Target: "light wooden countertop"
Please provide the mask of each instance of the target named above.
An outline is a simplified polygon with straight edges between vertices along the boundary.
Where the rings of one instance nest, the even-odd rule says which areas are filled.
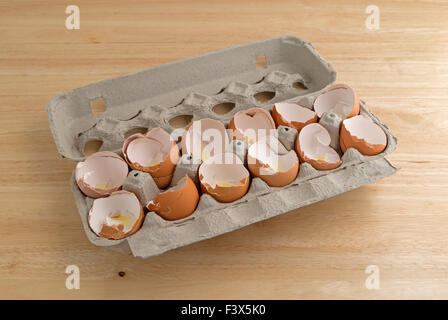
[[[0,208],[1,212],[0,259],[0,298],[252,298],[295,299],[310,298],[448,298],[448,3],[441,1],[206,1],[103,1],[73,1],[81,10],[81,29],[68,31],[65,27],[65,8],[69,3],[58,1],[0,1]],[[401,170],[393,176],[344,194],[213,239],[182,248],[145,260],[124,256],[90,244],[84,233],[68,182],[75,164],[57,153],[47,121],[46,104],[56,94],[104,79],[137,71],[160,64],[235,45],[286,34],[297,35],[310,41],[324,58],[338,71],[338,81],[349,84],[399,139],[398,148],[388,159]],[[66,265],[80,266],[81,290],[66,290]],[[371,3],[380,8],[380,30],[373,31],[365,28],[366,8]],[[365,268],[374,264],[380,268],[380,290],[367,290]]]

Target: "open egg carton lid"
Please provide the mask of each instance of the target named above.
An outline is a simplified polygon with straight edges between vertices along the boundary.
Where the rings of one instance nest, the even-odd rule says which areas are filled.
[[[57,95],[50,100],[47,107],[49,122],[58,151],[63,156],[76,161],[85,160],[83,149],[89,141],[98,140],[103,143],[98,151],[114,151],[120,154],[122,145],[128,132],[136,128],[146,128],[161,127],[169,133],[176,129],[173,125],[178,119],[192,121],[204,118],[218,119],[227,125],[236,112],[254,107],[271,110],[275,102],[295,102],[311,109],[316,98],[336,81],[336,72],[317,52],[309,42],[292,35],[255,42],[194,57],[155,67],[139,72],[103,81]],[[353,189],[390,175],[398,171],[383,157],[396,149],[397,140],[386,126],[360,100],[360,114],[370,118],[383,129],[387,137],[387,148],[376,156],[364,156],[351,147],[342,157],[342,165],[336,169],[325,171],[317,171],[307,163],[301,163],[299,174],[294,182],[284,187],[270,187],[259,178],[253,178],[248,193],[242,198],[231,203],[219,203],[207,194],[201,195],[197,209],[190,217],[176,221],[166,221],[152,212],[147,213],[141,229],[129,237],[121,240],[111,240],[98,237],[88,226],[88,213],[94,200],[82,195],[72,174],[71,184],[75,199],[87,237],[94,244],[139,257],[146,258],[182,246],[219,235]],[[290,150],[295,140],[294,130],[286,131],[284,127],[278,127],[277,133],[281,142]],[[92,107],[98,99],[105,103],[106,111],[97,116],[92,111]],[[227,114],[215,113],[215,107],[225,103],[234,106]],[[136,191],[151,175],[142,173],[138,179],[132,179]],[[327,131],[338,130],[339,126],[332,128],[332,114],[326,114],[325,119]]]

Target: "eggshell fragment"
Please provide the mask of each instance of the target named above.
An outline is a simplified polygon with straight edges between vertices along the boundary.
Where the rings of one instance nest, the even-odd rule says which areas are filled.
[[[313,123],[304,127],[299,134],[296,143],[296,151],[299,157],[300,161],[310,163],[316,170],[328,170],[336,168],[340,166],[342,162],[338,154],[334,149],[330,147],[331,138],[327,130],[321,125],[317,123]]]
[[[77,164],[75,171],[75,179],[80,190],[88,197],[95,198],[105,197],[109,195],[113,192],[119,190],[123,184],[128,174],[128,167],[125,161],[120,156],[113,152],[107,151],[101,151],[93,154],[86,158],[86,160]]]
[[[228,127],[230,132],[230,136],[235,140],[241,140],[246,142],[250,145],[258,140],[266,139],[269,135],[273,135],[275,131],[275,123],[270,113],[262,108],[250,108],[250,109],[237,112],[231,120]]]
[[[330,113],[334,113],[338,115],[343,119],[352,117],[358,115],[360,110],[359,101],[356,93],[348,86],[344,84],[337,84],[332,86],[324,93],[318,96],[314,103],[314,110],[317,114],[320,119],[325,112]]]
[[[179,150],[175,141],[171,138],[169,134],[161,128],[154,128],[149,130],[145,135],[139,133],[132,135],[125,140],[122,150],[126,161],[132,169],[147,172],[151,175],[159,188],[164,188],[168,186],[170,182],[179,157]]]
[[[277,126],[286,126],[296,128],[299,132],[304,126],[308,124],[317,122],[318,118],[315,112],[307,108],[294,103],[289,103],[283,102],[274,104],[272,116]]]
[[[182,153],[190,155],[195,159],[200,159],[204,161],[213,156],[225,152],[230,140],[224,124],[217,120],[207,118],[195,121],[187,127],[182,137]]]
[[[242,197],[247,193],[249,186],[250,175],[248,171],[245,167],[241,159],[233,153],[224,153],[213,156],[202,163],[199,169],[199,177],[201,188],[203,192],[209,194],[219,202],[232,202]]]
[[[191,178],[187,175],[180,180],[176,186],[170,188],[166,191],[161,193],[148,203],[147,208],[156,213],[164,219],[172,221],[184,218],[192,214],[195,210],[199,201],[199,193],[195,184]]]
[[[88,219],[90,228],[99,236],[104,238],[118,240],[134,234],[139,229],[143,222],[144,216],[143,209],[135,194],[122,190],[113,193],[109,196],[105,198],[101,198],[94,200],[92,207],[90,210]]]
[[[380,126],[379,126],[371,120],[361,115],[359,115],[343,121],[340,132],[340,143],[342,151],[345,153],[348,148],[356,148],[361,154],[369,156],[375,155],[380,153],[387,147],[387,136]]]
[[[299,160],[295,151],[294,150],[288,151],[286,149],[276,138],[270,137],[269,139],[258,141],[250,146],[248,152],[248,167],[251,173],[255,177],[259,177],[266,182],[269,186],[276,187],[282,187],[294,181],[297,176],[299,169]]]

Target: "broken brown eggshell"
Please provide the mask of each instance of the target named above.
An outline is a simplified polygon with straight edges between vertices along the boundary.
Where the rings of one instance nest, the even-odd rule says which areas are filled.
[[[361,115],[343,120],[340,131],[340,140],[341,150],[345,153],[348,148],[356,148],[362,155],[371,156],[381,153],[387,147],[387,137],[382,128],[371,120]]]
[[[166,131],[161,128],[152,128],[145,134],[138,133],[130,136],[125,141],[122,149],[124,157],[126,161],[132,169],[147,172],[152,176],[158,187],[162,189],[168,186],[171,181],[173,173],[179,158],[179,150],[176,143]]]
[[[268,136],[274,134],[276,126],[271,114],[267,111],[261,108],[251,108],[237,112],[231,120],[228,127],[230,136],[235,140],[240,140],[250,144],[254,143],[258,140],[264,139]]]
[[[280,102],[282,103],[275,103],[273,109],[272,113],[272,117],[275,122],[276,126],[285,126],[295,128],[300,132],[301,129],[308,124],[317,122],[318,118],[317,114],[313,111],[307,108],[294,103]]]
[[[296,141],[296,151],[301,162],[306,162],[312,165],[317,170],[330,170],[339,167],[342,163],[339,154],[334,149],[330,147],[331,138],[327,130],[321,125],[317,123],[313,123],[304,127],[299,134]]]
[[[155,212],[164,219],[171,221],[181,219],[187,217],[192,214],[195,210],[199,201],[199,192],[193,180],[187,175],[186,175],[174,186],[159,194],[147,204],[148,210]]]
[[[276,138],[270,137],[269,139],[258,141],[250,146],[247,155],[247,161],[249,170],[254,177],[259,177],[270,186],[275,187],[281,187],[290,184],[297,176],[299,169],[299,160],[295,151],[293,150],[288,151]]]
[[[97,198],[109,196],[113,192],[120,190],[128,174],[128,165],[120,156],[113,152],[107,151],[101,151],[93,154],[86,158],[86,160],[78,163],[75,169],[75,179],[80,190],[87,196],[93,198]]]
[[[121,190],[113,193],[107,197],[95,199],[89,213],[88,219],[89,225],[93,232],[99,236],[107,239],[111,239],[115,240],[122,239],[131,235],[138,231],[142,224],[144,219],[144,213],[143,208],[135,194],[127,191]]]
[[[195,121],[188,126],[183,134],[181,143],[182,149],[182,153],[190,155],[195,159],[200,159],[204,161],[216,154],[224,153],[229,143],[229,137],[224,124],[217,120],[207,118]]]
[[[227,203],[232,202],[242,197],[248,192],[250,177],[249,171],[245,167],[241,159],[235,153],[223,153],[211,157],[201,164],[199,168],[199,178],[202,192],[210,195],[218,201]]]
[[[343,119],[352,117],[358,115],[360,111],[360,107],[358,97],[356,93],[348,85],[342,84],[335,84],[327,89],[327,91],[317,97],[314,103],[314,110],[317,114],[320,119],[324,113],[334,113],[338,115]]]

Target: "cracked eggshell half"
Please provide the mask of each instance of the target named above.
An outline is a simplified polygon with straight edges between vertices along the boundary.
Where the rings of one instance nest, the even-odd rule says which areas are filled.
[[[107,151],[103,151],[101,152],[97,152],[86,158],[86,160],[77,164],[75,170],[75,179],[80,190],[87,196],[93,198],[97,198],[109,196],[113,192],[120,190],[128,174],[128,165],[120,156],[113,152]]]
[[[181,145],[183,154],[191,155],[195,159],[200,159],[204,161],[216,154],[224,153],[230,141],[227,131],[223,123],[217,120],[207,118],[195,121],[188,126],[182,137]]]
[[[248,166],[249,170],[254,177],[259,177],[270,186],[275,187],[281,187],[290,184],[297,176],[299,169],[299,160],[295,151],[293,150],[288,151],[276,138],[272,137],[268,139],[259,141],[253,144],[249,148],[247,158]]]
[[[122,151],[126,161],[132,169],[147,172],[151,175],[159,188],[164,188],[168,186],[170,182],[179,157],[179,150],[176,143],[167,132],[160,128],[154,128],[149,130],[146,134],[139,133],[132,135],[125,140]]]
[[[122,190],[112,193],[109,197],[103,198],[95,199],[89,213],[88,219],[90,228],[92,229],[94,233],[101,237],[115,240],[122,239],[131,235],[138,231],[142,224],[144,219],[144,214],[143,209],[136,195],[127,191]]]
[[[348,86],[344,84],[335,84],[327,89],[327,91],[317,97],[314,103],[314,110],[317,114],[320,119],[324,113],[334,113],[338,115],[343,119],[352,117],[358,115],[360,111],[360,107],[358,98],[356,93]]]
[[[362,155],[371,156],[381,153],[387,147],[387,137],[382,128],[371,120],[361,115],[360,115],[344,120],[341,126],[340,135],[340,143],[342,151],[345,153],[348,148],[356,148]]]
[[[190,177],[186,175],[174,186],[156,196],[156,197],[147,204],[148,210],[155,212],[164,219],[171,221],[181,219],[187,217],[192,214],[195,210],[199,201],[199,193],[197,187]]]
[[[274,104],[272,115],[273,118],[277,127],[280,126],[286,126],[290,127],[295,128],[300,132],[301,129],[308,124],[317,122],[318,118],[317,114],[313,111],[307,108],[294,103],[282,102]]]
[[[235,140],[241,140],[248,143],[249,145],[256,142],[256,141],[265,139],[269,136],[274,134],[276,126],[271,114],[267,111],[261,108],[250,108],[250,109],[237,112],[231,120],[228,127],[230,132],[230,136]]]
[[[304,127],[299,134],[296,141],[296,151],[301,162],[306,162],[311,164],[316,170],[329,170],[334,169],[340,166],[342,162],[338,153],[334,149],[330,147],[331,138],[327,130],[321,125],[317,123],[313,123]]]
[[[199,177],[201,188],[203,192],[209,194],[218,201],[227,203],[232,202],[242,197],[247,193],[249,186],[250,174],[239,157],[233,153],[224,153],[213,156],[202,163],[199,169]]]

